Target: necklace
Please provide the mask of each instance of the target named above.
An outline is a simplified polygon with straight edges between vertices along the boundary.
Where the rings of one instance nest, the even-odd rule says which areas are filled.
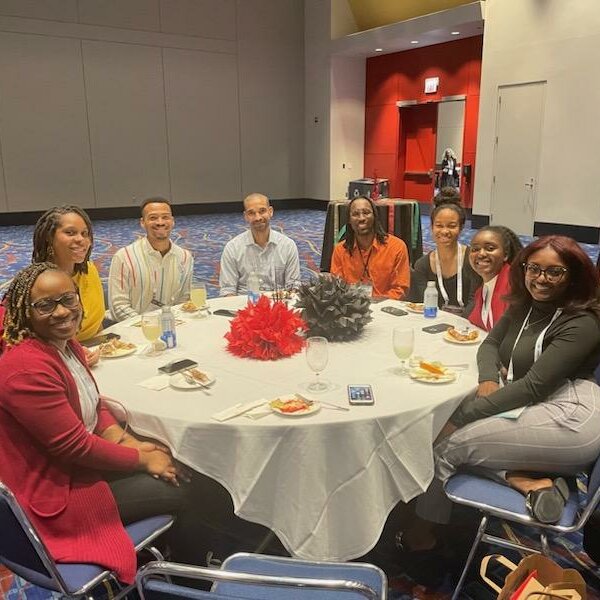
[[[528,323],[530,322],[528,321],[524,328],[524,330],[527,330],[532,326],[542,322],[550,317],[552,317],[552,315],[546,315],[540,319],[537,320],[532,323]]]

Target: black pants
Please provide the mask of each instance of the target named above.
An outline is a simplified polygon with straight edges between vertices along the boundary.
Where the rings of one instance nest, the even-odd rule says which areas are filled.
[[[270,538],[268,529],[260,525],[243,520],[233,514],[233,504],[229,494],[217,481],[196,472],[190,483],[183,482],[177,487],[144,473],[124,474],[106,473],[105,477],[112,491],[122,520],[125,525],[142,519],[161,514],[174,514],[177,520],[165,537],[174,561],[204,566],[209,552],[220,560],[237,551],[254,551],[261,548],[265,539]],[[283,555],[285,551],[276,538],[264,550]]]

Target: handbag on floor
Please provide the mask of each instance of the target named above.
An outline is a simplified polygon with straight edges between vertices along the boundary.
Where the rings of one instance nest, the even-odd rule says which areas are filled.
[[[549,600],[557,598],[567,600],[587,600],[585,580],[576,569],[565,569],[549,558],[538,554],[529,555],[521,560],[518,565],[501,555],[496,555],[485,556],[481,564],[480,573],[483,580],[498,593],[498,600]],[[502,587],[498,585],[488,577],[487,572],[489,565],[492,559],[508,568],[509,572]]]

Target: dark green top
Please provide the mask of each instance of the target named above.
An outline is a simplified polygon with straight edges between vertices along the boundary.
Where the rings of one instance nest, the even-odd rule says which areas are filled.
[[[553,304],[533,301],[528,330],[524,330],[513,354],[514,380],[487,397],[471,396],[465,399],[450,419],[452,423],[459,426],[512,409],[543,401],[568,380],[593,378],[594,371],[600,362],[600,321],[594,313],[586,311],[560,315],[547,330],[543,343],[541,357],[534,363],[535,343],[543,329],[548,325],[556,309]],[[499,382],[499,369],[508,367],[513,346],[530,307],[521,307],[508,310],[493,328],[480,347],[478,354],[479,382],[490,381]]]

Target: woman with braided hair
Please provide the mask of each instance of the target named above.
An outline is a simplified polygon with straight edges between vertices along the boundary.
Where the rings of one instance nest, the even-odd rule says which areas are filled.
[[[99,394],[79,343],[74,339],[82,318],[82,310],[76,286],[69,275],[52,263],[33,263],[20,271],[10,283],[4,299],[4,340],[10,348],[0,358],[0,479],[8,485],[33,523],[54,559],[61,563],[93,563],[114,570],[122,582],[133,583],[136,570],[135,550],[122,524],[163,513],[190,513],[188,485],[178,486],[182,473],[165,447],[150,441],[139,440],[121,427],[110,412],[105,400]],[[192,530],[183,517],[173,528],[172,552]]]
[[[34,230],[32,262],[40,262],[51,261],[71,276],[78,288],[83,308],[83,318],[76,338],[81,341],[92,338],[101,328],[105,313],[104,293],[98,272],[90,257],[93,245],[93,230],[91,220],[85,211],[76,206],[66,205],[52,208],[45,212],[37,222]]]
[[[508,307],[505,297],[510,294],[509,276],[511,264],[522,248],[522,244],[516,234],[510,229],[504,226],[490,225],[480,229],[472,239],[469,251],[469,261],[474,270],[482,279],[483,283],[475,292],[471,310],[467,310],[468,318],[472,323],[486,331],[490,331]]]

